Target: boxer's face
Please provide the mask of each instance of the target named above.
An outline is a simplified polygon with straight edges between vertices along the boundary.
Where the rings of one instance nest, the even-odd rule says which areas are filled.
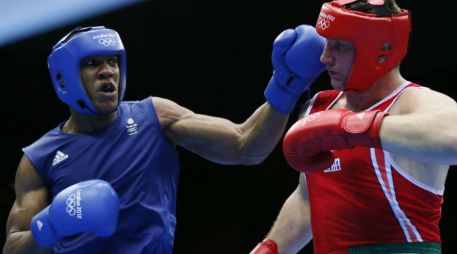
[[[349,76],[351,71],[352,65],[355,55],[355,50],[353,45],[351,42],[343,40],[327,39],[326,45],[320,59],[322,63],[326,65],[327,70],[331,79],[331,84],[333,88],[342,91],[344,90],[345,84]]]
[[[84,59],[81,62],[80,69],[81,79],[84,85],[86,91],[93,104],[100,114],[108,114],[116,110],[118,103],[119,95],[118,97],[119,87],[120,73],[117,56],[97,56]]]

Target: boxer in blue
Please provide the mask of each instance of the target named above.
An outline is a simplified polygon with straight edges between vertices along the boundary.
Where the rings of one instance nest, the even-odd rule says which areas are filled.
[[[68,119],[23,150],[24,154],[18,166],[15,183],[16,198],[7,221],[7,239],[3,249],[4,253],[150,253],[167,254],[172,253],[176,218],[175,212],[179,165],[178,156],[175,146],[181,146],[213,162],[224,164],[239,164],[250,165],[260,163],[274,148],[281,136],[289,116],[300,96],[323,70],[323,65],[318,61],[325,42],[312,27],[303,25],[280,34],[273,44],[272,60],[274,72],[265,92],[267,102],[262,105],[242,124],[237,124],[225,119],[197,114],[167,99],[155,97],[148,97],[139,101],[123,101],[126,85],[126,53],[117,31],[100,26],[75,29],[59,41],[53,48],[47,62],[54,88],[60,100],[69,106],[71,115]]]

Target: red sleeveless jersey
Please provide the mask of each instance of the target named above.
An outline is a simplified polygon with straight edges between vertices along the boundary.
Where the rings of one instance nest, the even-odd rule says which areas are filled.
[[[313,233],[314,254],[339,254],[348,253],[348,248],[361,245],[372,244],[412,242],[435,242],[441,244],[439,226],[444,190],[435,189],[414,179],[395,163],[389,152],[379,149],[363,147],[332,151],[335,158],[333,165],[329,168],[320,172],[307,173],[306,177],[311,208],[311,221]],[[337,90],[321,91],[313,97],[305,115],[329,109],[338,99],[343,94]],[[421,87],[412,83],[405,83],[385,98],[366,110],[378,109],[387,112],[406,87]]]

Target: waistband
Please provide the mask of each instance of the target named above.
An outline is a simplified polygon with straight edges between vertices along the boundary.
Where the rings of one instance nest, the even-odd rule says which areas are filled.
[[[415,242],[411,243],[394,243],[378,244],[358,246],[349,248],[349,254],[441,254],[441,247],[438,243],[432,242]]]

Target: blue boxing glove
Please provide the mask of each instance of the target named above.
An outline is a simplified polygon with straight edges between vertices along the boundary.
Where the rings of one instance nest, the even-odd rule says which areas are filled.
[[[94,233],[99,236],[105,237],[113,234],[116,228],[119,210],[119,198],[114,190],[108,182],[101,180],[89,180],[72,185],[57,194],[51,204],[33,217],[30,225],[32,234],[36,242],[43,247],[51,248],[64,236],[85,232],[89,232]]]
[[[273,108],[285,113],[291,113],[300,96],[310,85],[319,74],[323,71],[325,66],[320,61],[320,57],[323,51],[325,44],[325,38],[318,35],[313,26],[305,25],[301,25],[294,30],[290,29],[283,31],[275,40],[273,44],[272,61],[274,72],[264,94],[267,100]]]

